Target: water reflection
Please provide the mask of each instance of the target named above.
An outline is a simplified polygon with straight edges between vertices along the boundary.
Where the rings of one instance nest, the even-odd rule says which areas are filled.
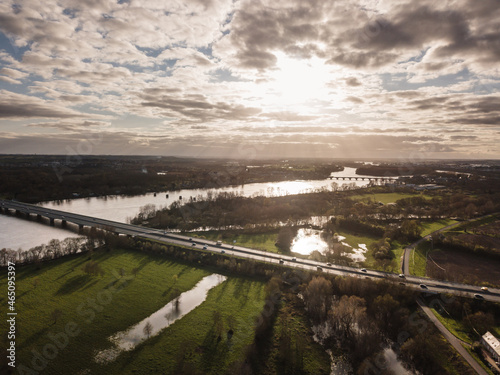
[[[367,185],[369,181],[358,181],[325,179],[319,180],[285,181],[273,183],[256,183],[239,186],[233,186],[216,189],[189,189],[160,193],[152,193],[134,196],[111,196],[71,199],[47,202],[42,203],[42,207],[54,208],[59,210],[121,222],[128,222],[130,218],[135,217],[139,212],[140,208],[148,204],[154,204],[157,210],[168,206],[176,201],[187,202],[190,198],[203,199],[213,196],[217,193],[228,192],[236,193],[246,197],[261,195],[266,196],[281,196],[291,194],[303,194],[318,190],[333,190],[343,186],[361,187]],[[15,219],[3,221],[2,229],[6,236],[0,236],[0,248],[6,247],[15,249],[21,247],[26,250],[34,246],[47,242],[53,238],[62,239],[72,235],[62,229],[54,228],[51,234],[43,237],[34,232],[26,222]],[[331,176],[339,177],[348,176],[355,176],[355,168],[346,167],[343,171],[331,173]],[[41,231],[49,231],[48,226],[40,226]]]
[[[93,216],[114,221],[125,222],[139,213],[139,209],[148,204],[154,204],[157,210],[168,206],[182,198],[182,202],[188,201],[192,198],[201,199],[206,199],[219,193],[232,192],[246,197],[259,196],[281,196],[295,194],[304,194],[323,189],[332,190],[336,187],[350,184],[356,187],[366,186],[369,181],[334,181],[330,179],[318,180],[285,181],[273,183],[254,183],[237,186],[232,186],[216,189],[188,189],[168,192],[168,198],[166,193],[151,193],[134,196],[112,196],[75,199],[60,201],[43,202],[42,206],[85,215]],[[355,176],[355,168],[345,168],[344,171],[332,173],[332,176]]]
[[[365,261],[367,256],[363,255],[368,251],[367,246],[366,244],[358,244],[358,248],[354,248],[349,244],[343,241],[347,238],[345,236],[337,235],[336,239],[339,242],[343,245],[352,249],[352,251],[348,252],[342,253],[342,256],[345,256],[351,258],[354,262],[358,262],[360,263]]]
[[[407,370],[402,364],[397,357],[397,355],[394,351],[394,350],[389,347],[390,348],[386,348],[383,352],[384,358],[386,362],[386,368],[390,370],[392,374],[397,375],[412,375],[413,373]]]
[[[321,231],[312,229],[302,228],[298,230],[297,234],[292,243],[291,247],[291,251],[297,253],[305,255],[310,255],[314,250],[318,251],[323,254],[328,250],[328,245],[321,237]]]
[[[208,291],[226,280],[225,276],[217,274],[213,274],[203,278],[194,288],[181,294],[179,298],[174,299],[162,308],[140,322],[125,331],[119,332],[109,338],[114,345],[112,348],[101,351],[95,356],[95,361],[99,363],[105,363],[113,361],[123,351],[127,351],[131,350],[140,343],[156,335],[163,329],[169,326],[200,305],[206,299]],[[145,329],[146,325],[150,325],[148,332]]]

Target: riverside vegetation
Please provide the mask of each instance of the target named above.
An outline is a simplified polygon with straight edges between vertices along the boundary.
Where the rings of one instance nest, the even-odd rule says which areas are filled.
[[[122,353],[116,361],[106,366],[106,374],[157,371],[179,374],[291,374],[329,374],[328,357],[323,349],[331,349],[335,357],[349,362],[356,373],[363,375],[368,368],[383,368],[381,353],[387,345],[393,345],[409,368],[425,373],[464,374],[472,373],[460,357],[456,356],[437,331],[416,310],[416,293],[391,282],[331,276],[292,270],[285,267],[175,246],[169,246],[102,233],[94,233],[92,241],[100,248],[18,268],[19,308],[24,311],[19,324],[19,362],[29,366],[35,351],[40,351],[47,342],[49,332],[60,332],[69,321],[74,321],[82,331],[55,358],[47,362],[47,373],[78,368],[98,373],[103,369],[91,360],[96,351],[109,345],[106,338],[144,318],[183,291],[188,290],[205,275],[215,272],[227,275],[229,280],[210,291],[206,302],[158,336],[146,341],[131,352]],[[125,288],[112,296],[113,309],[108,309],[110,304],[95,302],[98,294],[125,280]],[[94,300],[94,316],[90,325],[75,311],[81,303],[88,304],[89,298]],[[312,340],[312,326],[323,326],[327,321],[330,328],[323,331],[323,348]],[[473,309],[487,314],[490,304],[473,301]],[[494,319],[482,329],[490,329],[500,323]],[[87,264],[95,264],[101,272],[91,272]]]

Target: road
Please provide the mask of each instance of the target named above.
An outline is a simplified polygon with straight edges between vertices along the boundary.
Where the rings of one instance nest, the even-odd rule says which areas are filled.
[[[445,231],[454,227],[462,224],[479,220],[496,214],[498,213],[486,215],[480,217],[448,225],[423,237],[405,248],[404,254],[402,262],[402,271],[404,275],[410,275],[409,267],[411,256],[411,252],[421,243],[428,240],[435,234]]]
[[[479,375],[488,375],[487,373],[473,357],[469,353],[462,345],[460,340],[458,339],[446,329],[446,328],[437,318],[433,313],[430,308],[426,305],[419,299],[417,301],[420,307],[429,318],[449,342]]]
[[[183,236],[179,234],[169,233],[162,230],[154,229],[77,214],[14,201],[0,200],[0,207],[2,211],[6,209],[18,211],[25,214],[39,215],[54,220],[69,222],[81,226],[93,227],[111,231],[117,234],[139,237],[162,242],[166,244],[179,245],[202,251],[208,251],[233,256],[252,259],[307,270],[314,270],[331,274],[390,280],[400,283],[406,286],[430,293],[447,293],[474,298],[474,294],[481,294],[481,298],[489,301],[500,302],[500,289],[491,288],[487,293],[482,292],[478,286],[441,281],[419,277],[398,275],[374,270],[368,270],[352,267],[330,264],[273,253],[229,244],[218,245],[216,242]]]

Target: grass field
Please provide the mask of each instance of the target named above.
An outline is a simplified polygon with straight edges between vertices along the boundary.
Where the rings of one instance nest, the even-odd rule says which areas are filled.
[[[411,197],[421,196],[427,199],[431,199],[431,197],[424,194],[420,194],[398,193],[375,193],[371,194],[365,194],[355,195],[351,196],[352,199],[357,200],[370,200],[376,202],[381,202],[385,204],[394,203],[398,200]]]
[[[429,234],[442,228],[453,224],[458,223],[458,221],[450,219],[444,219],[439,221],[431,222],[423,222],[422,225],[422,231],[421,236],[424,237]]]
[[[409,260],[409,270],[411,275],[422,277],[426,277],[427,259],[427,254],[430,249],[430,243],[424,242],[420,244],[413,250]]]
[[[452,318],[446,316],[444,312],[442,316],[441,314],[433,308],[431,308],[432,311],[437,318],[454,336],[463,341],[471,345],[473,344],[474,340],[470,338],[466,328],[459,322]]]
[[[275,245],[278,236],[278,232],[272,232],[252,234],[242,234],[227,232],[213,231],[209,231],[205,232],[195,232],[185,234],[195,237],[216,241],[217,240],[221,240],[226,243],[235,243],[235,245],[272,252],[278,253],[279,249]]]
[[[42,264],[38,271],[35,265],[17,267],[16,278],[17,366],[43,367],[43,374],[76,374],[80,373],[113,374],[132,373],[136,374],[175,373],[180,360],[199,372],[208,374],[223,372],[231,362],[239,358],[245,346],[253,340],[253,320],[263,308],[265,283],[254,279],[239,277],[229,277],[227,281],[211,290],[206,300],[197,308],[156,336],[141,344],[133,351],[122,353],[114,363],[107,365],[98,365],[93,360],[96,351],[110,347],[107,338],[118,331],[122,331],[145,318],[169,302],[175,289],[181,292],[191,289],[204,277],[214,272],[210,269],[173,262],[159,256],[122,250],[114,250],[110,252],[99,251],[94,253],[93,258],[105,272],[103,276],[88,276],[81,269],[88,260],[87,254],[68,257]],[[215,340],[213,313],[216,309],[222,314],[225,331],[231,325],[235,333],[230,343],[225,337],[219,342]],[[61,332],[72,333],[58,349],[50,337],[62,337]],[[33,362],[33,358],[42,354],[50,360],[40,360]],[[1,273],[0,283],[6,286],[6,273]],[[6,293],[2,293],[0,304],[6,305]],[[54,320],[52,313],[56,309],[60,311],[58,319]],[[134,268],[138,269],[137,276],[131,275]]]
[[[419,244],[416,248],[412,253],[409,264],[410,274],[417,276],[424,277],[426,276],[427,262],[427,254],[431,251],[431,244],[426,241],[422,242],[424,243]],[[435,231],[452,224],[456,223],[457,221],[449,219],[445,219],[432,222],[423,222],[422,224],[423,230],[421,236],[423,237]]]

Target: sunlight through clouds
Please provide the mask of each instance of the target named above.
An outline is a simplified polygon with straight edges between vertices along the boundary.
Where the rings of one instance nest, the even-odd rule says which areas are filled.
[[[388,157],[422,150],[430,157],[494,157],[500,153],[498,148],[500,71],[496,64],[500,55],[500,9],[495,1],[450,1],[439,3],[429,1],[313,1],[286,0],[278,1],[223,0],[86,2],[72,0],[37,2],[33,0],[5,1],[0,4],[0,129],[10,134],[1,142],[10,153],[20,147],[38,152],[64,153],[65,147],[73,142],[75,132],[85,133],[85,125],[105,120],[111,124],[104,129],[103,151],[128,149],[119,145],[137,145],[133,152],[144,154],[161,152],[183,142],[193,126],[203,127],[192,138],[204,136],[194,143],[207,146],[204,155],[221,157],[220,149],[235,150],[243,143],[266,145],[259,156],[267,157],[270,149],[283,151],[283,157],[317,155],[324,157],[341,157],[350,149],[365,157]],[[47,139],[37,124],[50,124],[51,134],[57,131],[57,145]],[[436,136],[434,153],[423,140],[430,134]],[[462,138],[472,133],[482,135],[477,138]],[[322,129],[321,136],[307,129]],[[297,142],[309,142],[297,148]],[[186,153],[193,148],[187,143]]]

